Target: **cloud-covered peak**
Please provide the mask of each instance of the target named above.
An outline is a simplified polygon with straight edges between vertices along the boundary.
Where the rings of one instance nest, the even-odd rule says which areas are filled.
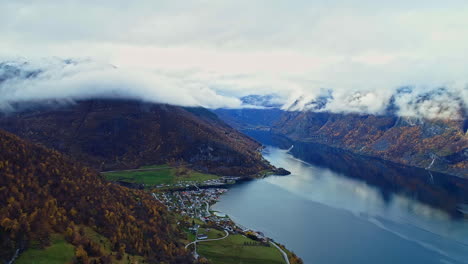
[[[309,95],[301,95],[292,103],[283,105],[283,109],[290,111],[304,111],[369,114],[382,115],[394,115],[407,117],[433,119],[466,119],[467,107],[467,100],[466,87],[455,87],[451,86],[430,88],[428,87],[415,87],[408,86],[397,88],[390,92],[381,94],[375,91],[355,91],[349,92],[343,91],[327,90],[327,94]]]
[[[239,99],[220,95],[213,90],[191,79],[175,75],[146,71],[126,70],[107,64],[103,64],[88,60],[63,60],[56,59],[45,61],[41,60],[34,62],[18,61],[0,62],[0,107],[7,108],[14,103],[28,101],[39,101],[55,99],[62,100],[73,100],[97,98],[130,98],[159,103],[166,103],[185,106],[201,106],[213,108],[220,107],[237,107],[241,104]]]
[[[5,104],[14,100],[40,99],[56,96],[62,98],[80,98],[116,95],[182,105],[199,105],[209,107],[242,107],[243,96],[276,94],[284,109],[382,114],[392,111],[397,114],[435,118],[453,118],[456,112],[466,114],[468,74],[468,34],[468,2],[463,0],[388,1],[352,0],[310,1],[220,1],[190,0],[186,1],[142,0],[137,3],[122,0],[98,1],[21,0],[17,1],[1,1],[0,9],[0,58],[23,57],[29,62],[20,66],[26,69],[18,80],[2,84],[0,101]],[[54,58],[91,58],[74,64],[56,63],[53,59],[37,60],[37,57]],[[411,93],[398,93],[400,87],[411,87]]]
[[[242,102],[243,107],[253,107],[272,108],[280,108],[283,106],[284,100],[277,95],[275,94],[258,95],[252,94],[253,95],[249,95],[241,97],[240,99]]]
[[[290,94],[261,94],[263,88],[253,81],[251,76],[223,76],[213,75],[205,76],[198,71],[188,72],[169,72],[141,70],[120,68],[106,63],[100,63],[87,59],[83,60],[59,59],[35,60],[34,61],[16,60],[0,62],[0,108],[9,110],[12,104],[29,101],[70,101],[82,99],[105,98],[127,98],[159,103],[165,103],[186,106],[201,106],[209,108],[232,108],[273,107],[291,111],[311,111],[322,112],[376,114],[380,115],[387,114],[434,119],[464,119],[467,111],[467,86],[422,87],[414,86],[396,87],[392,89],[371,90],[325,89],[296,90]],[[228,93],[231,89],[253,93],[243,96]],[[284,90],[277,86],[279,92],[289,91],[286,86]]]

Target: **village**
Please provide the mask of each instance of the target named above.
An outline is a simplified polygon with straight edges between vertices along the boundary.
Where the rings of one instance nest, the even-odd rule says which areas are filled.
[[[180,180],[175,183],[160,184],[153,186],[158,189],[169,190],[186,190],[190,189],[209,188],[219,188],[230,185],[234,184],[242,178],[239,177],[218,177],[202,181],[184,180]]]
[[[253,231],[233,222],[226,214],[219,212],[210,210],[210,206],[217,202],[220,196],[228,190],[224,188],[209,188],[207,189],[188,190],[178,191],[173,191],[157,193],[153,193],[154,198],[164,204],[167,208],[167,209],[187,218],[200,220],[203,226],[225,231],[229,234],[241,234],[249,237],[259,242],[268,243],[269,239],[263,235],[263,233]],[[196,240],[201,240],[209,238],[206,234],[197,232],[201,225],[192,221],[188,229],[194,234],[196,234]]]
[[[192,250],[193,256],[198,260],[201,256],[212,256],[226,247],[236,248],[236,250],[247,249],[243,252],[251,257],[255,257],[258,250],[270,253],[266,255],[273,256],[278,253],[274,259],[283,259],[285,264],[290,264],[289,258],[285,248],[266,236],[261,232],[254,231],[232,221],[229,216],[221,212],[210,209],[228,189],[219,187],[210,187],[200,188],[196,184],[194,190],[190,184],[187,188],[165,190],[164,188],[156,189],[152,193],[153,197],[166,206],[168,210],[173,212],[180,217],[177,223],[187,234],[187,243],[185,247]],[[224,178],[216,181],[211,180],[209,184],[216,184],[222,182],[226,182]],[[208,242],[209,246],[204,243],[197,245],[201,242]]]

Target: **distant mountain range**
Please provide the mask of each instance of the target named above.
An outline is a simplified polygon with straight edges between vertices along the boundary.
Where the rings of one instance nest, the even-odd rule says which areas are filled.
[[[270,108],[266,109],[262,108],[258,109],[254,108],[246,108],[242,109],[217,109],[212,111],[228,124],[233,127],[240,130],[251,129],[265,130],[269,130],[273,124],[277,122],[285,112],[277,108]]]
[[[259,152],[260,144],[229,126],[211,112],[203,108],[187,108],[129,100],[96,99],[98,100],[84,100],[71,103],[43,102],[14,104],[14,112],[0,114],[0,127],[21,137],[67,154],[77,160],[98,170],[110,170],[136,168],[140,166],[174,162],[184,162],[192,164],[195,169],[222,175],[249,176],[271,167],[261,156]]]
[[[268,95],[250,95],[241,97],[240,99],[243,105],[248,106],[255,106],[265,108],[280,108],[282,105],[279,101],[280,98],[276,95],[272,94]]]

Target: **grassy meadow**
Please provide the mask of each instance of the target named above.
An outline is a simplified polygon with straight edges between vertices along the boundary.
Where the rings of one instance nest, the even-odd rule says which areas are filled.
[[[149,169],[147,170],[122,171],[103,173],[103,174],[107,180],[114,181],[121,181],[131,183],[150,185],[171,184],[175,184],[179,182],[189,182],[198,183],[213,179],[217,179],[218,176],[202,173],[186,168],[169,167],[168,165],[154,165],[150,166],[144,166],[139,169]]]
[[[215,264],[281,264],[285,263],[281,253],[273,246],[268,247],[260,245],[245,245],[245,242],[249,243],[256,242],[246,237],[241,235],[229,235],[226,239],[215,241],[199,242],[197,245],[197,250],[200,255],[207,258]]]

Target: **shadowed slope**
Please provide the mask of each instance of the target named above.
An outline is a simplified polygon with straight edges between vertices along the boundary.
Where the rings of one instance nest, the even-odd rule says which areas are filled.
[[[208,110],[201,108],[189,108],[127,100],[106,100],[86,100],[71,104],[38,105],[25,108],[25,104],[19,105],[16,112],[5,114],[0,119],[0,127],[20,136],[67,154],[91,167],[101,170],[127,169],[173,161],[181,161],[193,164],[195,169],[223,175],[251,175],[270,167],[262,159],[258,150],[260,144],[233,129]]]

